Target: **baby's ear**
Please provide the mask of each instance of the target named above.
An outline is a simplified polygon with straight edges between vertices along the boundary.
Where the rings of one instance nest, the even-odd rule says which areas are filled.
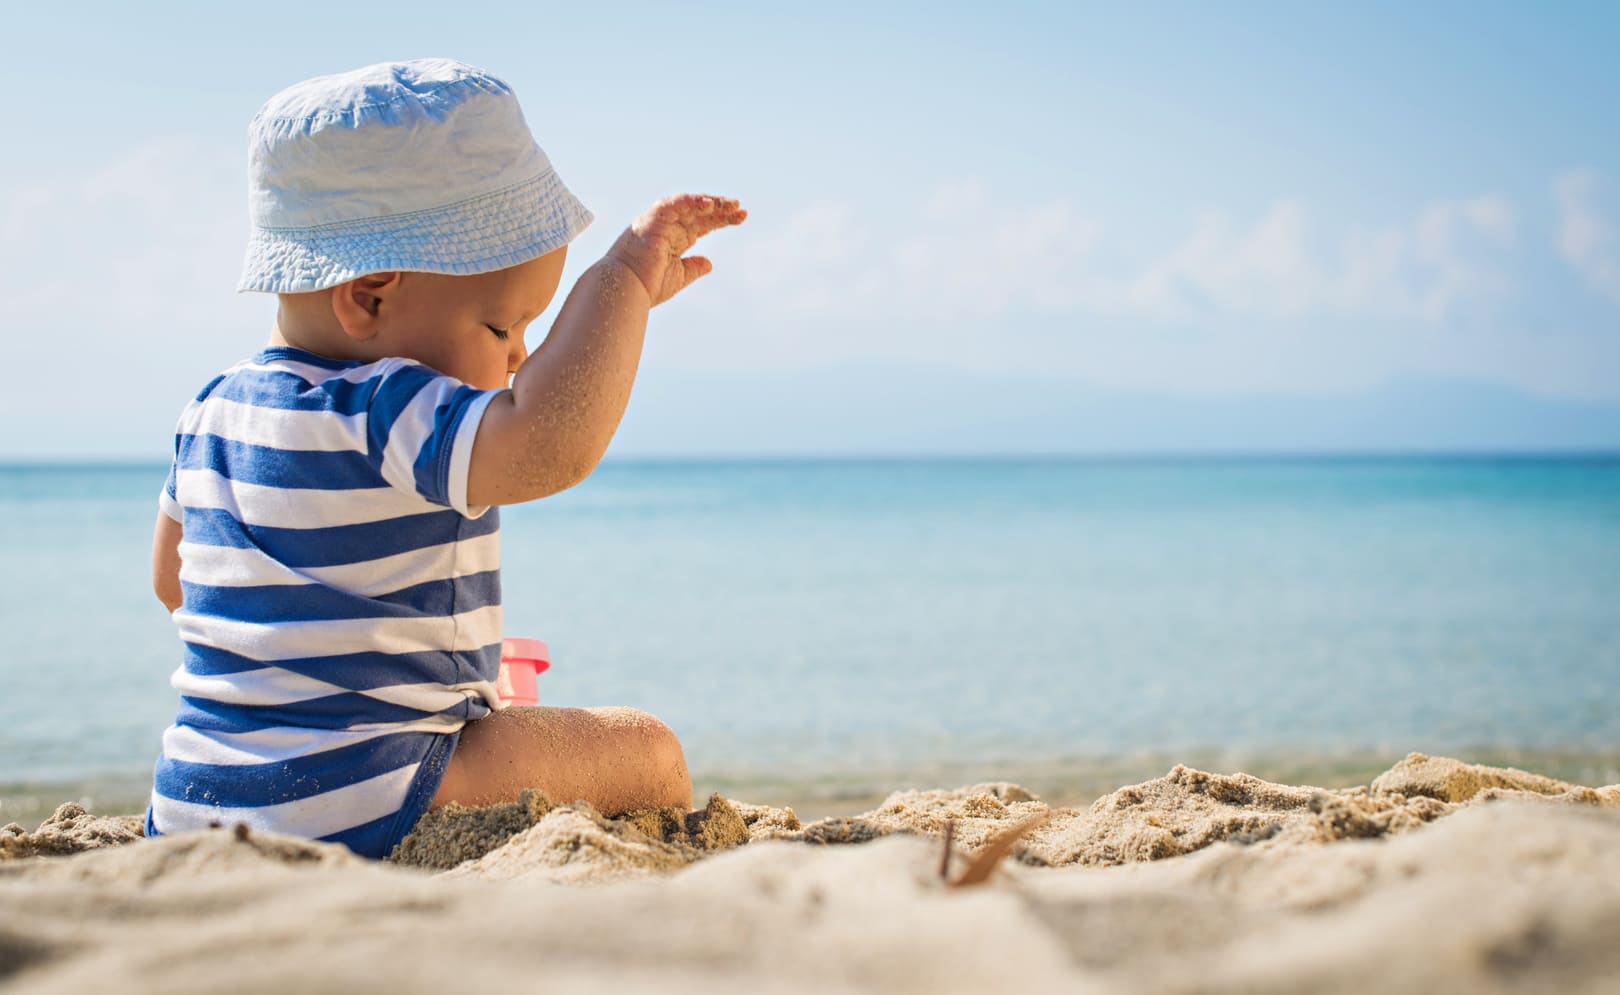
[[[377,334],[379,327],[379,313],[383,305],[394,293],[400,282],[400,272],[388,272],[363,276],[333,287],[331,291],[333,313],[346,335],[355,340],[368,340]]]

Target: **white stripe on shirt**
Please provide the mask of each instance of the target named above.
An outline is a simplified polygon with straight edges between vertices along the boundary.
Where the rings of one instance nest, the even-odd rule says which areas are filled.
[[[334,834],[388,815],[398,810],[401,799],[412,783],[419,765],[411,764],[363,781],[286,803],[252,808],[190,802],[168,798],[154,793],[151,800],[154,819],[164,833],[206,828],[215,822],[227,824],[244,823],[252,829],[285,833],[314,839]]]
[[[403,492],[392,486],[342,490],[285,488],[230,480],[210,469],[178,469],[177,486],[184,489],[189,507],[223,509],[231,512],[238,522],[248,526],[283,528],[309,528],[315,522],[324,528],[376,522],[421,513],[423,501],[416,494]]]
[[[173,614],[183,640],[203,646],[225,650],[261,663],[366,652],[397,654],[437,651],[460,652],[475,651],[501,641],[501,605],[492,605],[455,615],[430,617],[370,618],[303,621],[290,625],[243,622],[196,614],[183,606]]]
[[[211,398],[195,421],[192,434],[208,434],[231,441],[271,449],[328,452],[365,451],[367,417],[364,413],[347,415],[326,411],[289,410],[251,405],[223,398]]]

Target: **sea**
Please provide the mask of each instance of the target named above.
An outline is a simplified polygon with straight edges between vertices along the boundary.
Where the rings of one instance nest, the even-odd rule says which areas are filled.
[[[608,461],[575,489],[502,512],[505,632],[546,641],[554,664],[538,681],[543,705],[630,705],[658,715],[678,733],[699,787],[846,794],[1001,779],[1032,781],[1059,792],[1161,774],[1176,761],[1311,776],[1384,767],[1410,751],[1540,764],[1545,773],[1620,782],[1620,456],[1409,456],[1372,457]],[[138,798],[178,699],[168,680],[181,656],[175,627],[150,590],[150,542],[165,465],[0,466],[0,607],[8,640],[0,656],[0,823],[7,798],[60,786],[115,784]]]

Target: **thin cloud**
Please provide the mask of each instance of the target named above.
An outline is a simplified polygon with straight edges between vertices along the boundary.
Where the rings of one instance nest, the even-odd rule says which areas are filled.
[[[1554,192],[1559,211],[1558,248],[1562,256],[1586,281],[1592,288],[1616,303],[1620,303],[1620,239],[1600,206],[1601,178],[1595,169],[1577,169],[1560,174],[1554,181]]]
[[[1292,201],[1277,202],[1248,232],[1236,229],[1224,215],[1209,211],[1198,218],[1188,236],[1130,281],[1124,297],[1130,311],[1159,318],[1180,318],[1211,311],[1279,317],[1301,317],[1320,307],[1327,289],[1326,278],[1308,250],[1308,222],[1304,206]]]
[[[774,302],[779,314],[818,314],[827,308],[830,296],[845,292],[871,237],[853,204],[835,201],[819,201],[808,204],[789,217],[781,227],[762,236],[740,239],[738,270],[744,286]]]
[[[47,446],[85,453],[162,453],[181,405],[206,378],[263,343],[269,330],[267,305],[235,294],[247,227],[241,161],[188,142],[162,142],[137,147],[90,171],[65,174],[0,196],[0,327],[34,332],[7,335],[19,368],[70,370],[79,410],[51,435]],[[60,406],[63,381],[56,376],[20,379],[0,403],[0,412],[14,418]],[[14,445],[26,453],[39,443],[31,439]]]
[[[940,183],[923,199],[899,236],[881,240],[862,219],[860,209],[845,201],[818,201],[799,209],[773,230],[739,233],[740,278],[759,311],[779,316],[905,317],[929,320],[986,319],[1019,309],[1051,313],[1072,311],[1080,301],[1072,278],[1083,270],[1100,231],[1064,199],[1023,209],[994,205],[980,182]]]
[[[11,193],[0,205],[0,316],[7,320],[68,322],[87,332],[109,324],[119,328],[141,318],[169,331],[177,324],[219,321],[219,307],[230,303],[245,240],[246,214],[239,161],[180,141],[141,146],[90,172]]]
[[[1295,200],[1278,201],[1247,231],[1236,227],[1224,216],[1214,212],[1200,217],[1189,236],[1142,272],[1131,284],[1125,299],[1142,313],[1164,318],[1187,318],[1206,313],[1289,319],[1317,316],[1442,320],[1461,310],[1486,306],[1510,292],[1513,283],[1499,261],[1502,252],[1516,243],[1517,214],[1511,202],[1497,194],[1462,200],[1440,200],[1425,206],[1410,222],[1351,230],[1339,239],[1337,256],[1314,248],[1313,227],[1306,207]]]
[[[747,243],[742,278],[759,311],[782,315],[872,319],[985,320],[1025,313],[1055,315],[1088,313],[1176,322],[1220,316],[1295,320],[1319,316],[1440,321],[1488,308],[1514,290],[1505,255],[1517,245],[1518,211],[1506,197],[1495,194],[1433,202],[1402,223],[1350,229],[1335,239],[1319,233],[1304,203],[1278,200],[1251,226],[1240,226],[1219,211],[1196,217],[1189,233],[1155,258],[1133,264],[1110,253],[1100,226],[1062,199],[1020,209],[993,195],[975,180],[941,183],[924,196],[899,234],[883,240],[858,222],[859,210],[848,202],[821,202],[804,207],[773,232],[763,232]]]

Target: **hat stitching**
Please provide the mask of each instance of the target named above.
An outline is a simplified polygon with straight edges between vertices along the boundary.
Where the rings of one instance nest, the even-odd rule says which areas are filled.
[[[313,241],[289,240],[282,234],[258,230],[250,237],[249,258],[259,257],[255,275],[246,273],[238,289],[285,293],[321,290],[365,273],[395,270],[468,274],[485,272],[528,261],[571,241],[571,235],[589,222],[590,212],[582,208],[576,212],[558,203],[521,216],[507,212],[484,212],[491,224],[471,229],[430,224],[424,227],[429,235],[436,226],[462,237],[433,245],[449,251],[419,251],[400,255],[392,250],[399,235],[421,238],[425,230],[410,232],[379,230],[346,234],[328,232]],[[504,236],[516,231],[528,231],[522,245],[510,245]],[[506,246],[506,250],[491,256],[483,255],[482,246]],[[357,260],[371,249],[383,249],[379,255]],[[450,222],[455,219],[447,216],[434,221]],[[508,196],[524,196],[523,191]]]
[[[404,220],[423,215],[436,214],[455,208],[472,204],[489,198],[493,198],[533,183],[555,171],[548,167],[528,178],[489,192],[468,197],[461,200],[408,212],[380,215],[305,227],[283,227],[254,225],[254,229],[272,232],[307,232],[312,233],[367,225],[385,221]]]
[[[503,227],[492,226],[480,229],[475,233],[462,233],[472,237],[464,237],[456,247],[462,251],[454,251],[449,248],[438,252],[427,250],[412,254],[417,258],[448,262],[464,258],[468,252],[484,245],[502,243],[505,236],[533,229],[549,229],[544,233],[551,238],[567,229],[568,216],[554,213],[547,219],[552,225],[516,224]],[[358,238],[338,240],[324,240],[314,243],[285,241],[274,237],[260,237],[253,240],[270,250],[319,252],[325,246],[337,244],[347,247],[372,247],[387,246],[399,232],[370,232]]]

